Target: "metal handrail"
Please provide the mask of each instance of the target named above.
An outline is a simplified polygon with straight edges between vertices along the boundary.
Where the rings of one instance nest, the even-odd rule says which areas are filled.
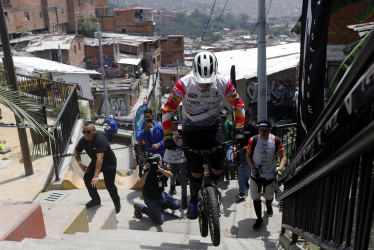
[[[278,198],[277,200],[281,200],[293,193],[301,189],[314,181],[319,178],[321,178],[327,174],[335,170],[348,161],[354,158],[358,155],[364,152],[369,150],[373,147],[374,135],[374,122],[371,122],[369,125],[345,144],[336,152],[327,159],[327,160],[319,165],[324,167],[311,174],[306,178],[302,180],[289,189],[284,191]],[[315,168],[318,169],[318,167]]]
[[[351,84],[359,78],[366,69],[365,64],[366,66],[370,61],[371,55],[374,54],[374,47],[369,45],[374,41],[374,30],[372,30],[368,36],[363,46],[364,50],[363,48],[358,55],[356,56],[351,65],[343,77],[336,89],[340,91],[335,91],[330,99],[325,106],[326,107],[319,116],[307,137],[300,146],[297,150],[295,155],[290,163],[290,168],[285,172],[285,176],[288,176],[289,172],[298,162],[295,161],[300,158],[304,152],[307,147],[311,144],[326,123],[339,107],[343,103],[344,99],[351,89],[352,88]],[[301,171],[301,168],[298,168],[297,171]]]

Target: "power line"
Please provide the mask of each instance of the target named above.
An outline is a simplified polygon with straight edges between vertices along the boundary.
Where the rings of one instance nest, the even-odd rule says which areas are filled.
[[[212,7],[210,15],[206,26],[204,32],[198,45],[196,49],[195,50],[199,48],[202,40],[203,40],[204,37],[207,29],[210,22],[211,17],[215,6],[216,0],[215,0],[213,4],[213,7]]]
[[[266,16],[267,17],[269,13],[272,3],[272,0],[270,0],[270,1],[267,8],[268,10]]]
[[[266,15],[265,18],[268,16],[272,2],[272,0],[270,0],[270,1],[267,8],[268,10]],[[257,20],[256,26],[253,28],[251,33],[250,34],[251,37],[258,26],[259,24],[259,23]]]
[[[211,40],[218,24],[224,11],[227,5],[228,1],[229,0],[227,0],[223,9],[214,27],[210,38],[209,41],[210,43],[211,41]]]

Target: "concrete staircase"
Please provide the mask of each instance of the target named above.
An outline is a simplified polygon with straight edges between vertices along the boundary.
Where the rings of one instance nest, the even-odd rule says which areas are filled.
[[[223,182],[221,186],[223,201],[221,208],[221,244],[217,247],[212,246],[210,236],[203,238],[199,234],[198,220],[186,220],[186,210],[165,211],[165,221],[163,225],[155,225],[145,214],[141,220],[134,218],[133,202],[142,202],[141,191],[119,190],[123,210],[116,216],[118,223],[113,218],[114,207],[106,190],[99,190],[103,206],[87,209],[87,214],[89,229],[87,233],[81,231],[74,234],[49,234],[47,229],[47,236],[43,239],[35,239],[25,238],[22,242],[0,241],[0,249],[230,249],[280,249],[278,242],[281,227],[280,222],[281,214],[278,210],[276,201],[274,205],[274,215],[271,219],[264,215],[264,225],[259,231],[253,231],[252,226],[255,219],[252,203],[248,197],[246,201],[240,203],[236,203],[235,197],[238,192],[237,181]],[[68,204],[83,205],[89,198],[86,190],[72,190],[60,191],[69,194],[59,204],[64,207]],[[178,187],[175,197],[180,199],[180,191]]]

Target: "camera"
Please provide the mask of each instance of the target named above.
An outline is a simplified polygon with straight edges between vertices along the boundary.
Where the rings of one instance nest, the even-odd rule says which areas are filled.
[[[146,154],[146,161],[149,165],[149,170],[152,171],[157,171],[158,169],[159,160],[160,160],[158,156],[154,156],[152,152],[151,151],[147,151]]]
[[[182,135],[182,124],[178,124],[178,133],[181,137]]]
[[[152,119],[151,118],[147,118],[146,121],[146,123],[152,123]]]
[[[253,175],[255,178],[259,178],[261,176],[262,172],[262,166],[260,163],[259,167],[252,170],[253,171]]]

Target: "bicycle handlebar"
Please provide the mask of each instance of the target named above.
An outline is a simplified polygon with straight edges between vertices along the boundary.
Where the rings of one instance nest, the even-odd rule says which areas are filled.
[[[186,146],[176,146],[176,149],[186,150],[191,152],[203,155],[208,155],[213,153],[219,149],[225,146],[229,145],[233,145],[236,143],[232,140],[231,140],[223,143],[210,149],[197,149]]]

